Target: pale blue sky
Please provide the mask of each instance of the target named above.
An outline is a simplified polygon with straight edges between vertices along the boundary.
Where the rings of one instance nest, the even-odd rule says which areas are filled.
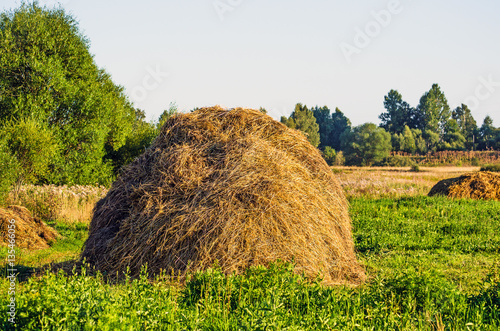
[[[145,110],[149,119],[155,119],[173,101],[184,111],[197,107],[219,104],[226,107],[265,107],[274,118],[290,114],[297,102],[321,106],[338,107],[357,125],[367,122],[379,123],[378,116],[383,110],[383,97],[392,89],[397,89],[411,105],[416,106],[421,95],[435,83],[440,84],[452,109],[467,100],[479,125],[486,115],[493,116],[495,126],[500,126],[500,2],[496,0],[463,1],[399,0],[361,0],[351,1],[303,0],[187,0],[151,1],[62,0],[61,4],[79,20],[81,29],[91,42],[91,50],[98,65],[108,71],[116,83],[123,86],[136,106]],[[20,1],[2,0],[1,9],[17,7]],[[342,49],[357,47],[356,52],[347,57]],[[378,23],[374,15],[383,11],[390,16],[381,15]],[[55,0],[42,0],[40,4],[55,4]],[[359,30],[372,35],[364,38],[359,36]]]

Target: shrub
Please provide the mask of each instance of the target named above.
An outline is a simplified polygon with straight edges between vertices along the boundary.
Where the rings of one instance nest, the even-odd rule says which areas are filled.
[[[481,167],[480,171],[500,172],[500,164],[494,164],[489,165],[485,165],[482,167]]]

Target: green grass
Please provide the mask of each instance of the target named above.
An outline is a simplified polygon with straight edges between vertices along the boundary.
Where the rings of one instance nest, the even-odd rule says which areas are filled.
[[[500,330],[500,203],[487,201],[449,200],[445,198],[412,197],[408,198],[371,200],[360,198],[350,200],[354,237],[360,260],[365,264],[369,278],[366,284],[355,288],[343,287],[325,288],[318,281],[308,280],[293,273],[293,266],[285,263],[276,263],[268,268],[258,267],[252,268],[242,275],[223,275],[217,267],[194,275],[183,285],[175,281],[148,280],[145,269],[140,279],[126,279],[117,284],[107,283],[100,275],[90,276],[85,272],[73,275],[47,273],[40,277],[32,277],[21,285],[17,293],[18,327],[23,330],[441,330]],[[47,253],[30,253],[25,256],[27,265],[36,264],[37,254],[77,254],[81,246],[86,229],[72,228],[67,225],[59,229],[67,238],[57,242]],[[2,320],[4,330],[9,327],[6,320]],[[5,299],[6,293],[2,290],[0,294]],[[1,314],[5,315],[3,303]],[[4,279],[1,288],[6,288]]]

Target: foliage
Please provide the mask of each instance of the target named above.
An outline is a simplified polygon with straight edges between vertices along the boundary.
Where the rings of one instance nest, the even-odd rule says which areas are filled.
[[[291,128],[299,130],[305,133],[309,141],[314,147],[318,147],[320,141],[319,126],[314,116],[313,111],[308,109],[307,106],[298,103],[295,107],[294,111],[288,119],[284,116],[281,117],[281,122]]]
[[[475,120],[472,115],[471,111],[466,104],[462,104],[462,105],[454,109],[452,113],[452,118],[457,122],[460,132],[465,139],[465,148],[472,151],[475,147],[475,141],[478,136],[478,131],[477,124]]]
[[[480,171],[500,172],[500,164],[492,164],[488,165],[485,165],[481,167]]]
[[[8,194],[8,193],[18,177],[18,173],[21,169],[18,162],[16,158],[12,156],[6,142],[4,137],[0,137],[0,196],[0,205],[4,201]]]
[[[51,171],[37,176],[39,180],[55,183],[108,183],[112,175],[112,167],[105,159],[105,149],[116,150],[122,146],[130,132],[134,116],[134,111],[123,92],[123,88],[115,85],[108,74],[97,67],[92,56],[89,52],[89,42],[81,33],[75,19],[60,9],[52,9],[42,8],[36,3],[23,3],[19,9],[1,14],[0,22],[0,112],[0,127],[7,123],[20,123],[24,122],[43,128],[48,135],[52,136],[58,147],[58,155],[47,161]]]
[[[31,119],[22,119],[16,122],[12,121],[7,123],[0,129],[0,133],[3,137],[9,154],[15,158],[15,163],[18,165],[16,173],[15,180],[18,186],[26,182],[31,183],[38,183],[43,182],[49,172],[49,168],[59,151],[59,147],[58,142],[51,130],[42,124]]]
[[[423,122],[421,127],[416,127],[422,130],[427,141],[429,151],[437,149],[437,144],[442,138],[444,134],[446,124],[450,118],[450,108],[444,94],[438,84],[433,84],[430,90],[423,95],[420,100],[419,105],[416,110],[422,114]]]
[[[384,97],[384,105],[386,112],[381,114],[379,117],[381,121],[381,125],[379,125],[392,134],[398,134],[402,133],[406,126],[412,125],[411,120],[411,116],[414,111],[407,102],[403,101],[402,96],[399,92],[395,90],[391,90],[388,95]]]
[[[342,143],[340,138],[343,132],[350,129],[351,123],[349,119],[337,108],[336,108],[334,113],[330,113],[330,109],[326,106],[320,108],[316,106],[312,110],[317,122],[319,126],[320,142],[320,147],[324,149],[327,145],[338,151],[342,148]]]
[[[335,150],[329,146],[327,146],[323,151],[323,156],[328,165],[334,165],[336,160],[336,154],[337,154]]]
[[[388,156],[392,148],[390,134],[383,129],[371,123],[367,123],[353,128],[352,131],[346,131],[343,135],[342,139],[344,143],[344,147],[343,149],[346,154],[346,158],[347,164],[354,165],[371,165],[376,162],[378,162]]]
[[[157,135],[160,127],[160,123],[166,121],[166,110],[160,118],[158,124],[149,123],[145,121],[145,112],[137,108],[135,111],[136,116],[133,124],[131,133],[127,137],[123,146],[121,146],[117,151],[109,147],[106,149],[107,151],[105,158],[111,161],[112,163],[115,175],[118,174],[121,168],[134,160],[135,158],[143,153],[147,147],[149,147]]]

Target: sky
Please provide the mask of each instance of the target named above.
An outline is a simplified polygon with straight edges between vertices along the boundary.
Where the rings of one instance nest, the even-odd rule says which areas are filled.
[[[274,119],[291,113],[298,102],[310,106],[327,106],[333,110],[338,106],[355,126],[368,122],[379,123],[378,115],[384,111],[383,98],[392,89],[398,90],[410,105],[417,106],[420,98],[435,83],[440,85],[452,109],[466,102],[480,126],[487,114],[493,118],[495,126],[500,126],[500,22],[500,2],[496,0],[469,1],[465,0],[366,0],[344,1],[320,0],[200,0],[137,1],[85,0],[39,0],[40,4],[49,6],[60,5],[78,21],[81,31],[90,41],[96,64],[110,73],[115,83],[122,86],[135,106],[145,111],[149,120],[154,120],[174,102],[182,112],[198,107],[218,105],[225,107],[265,108]],[[18,8],[20,0],[2,0],[0,10]]]

